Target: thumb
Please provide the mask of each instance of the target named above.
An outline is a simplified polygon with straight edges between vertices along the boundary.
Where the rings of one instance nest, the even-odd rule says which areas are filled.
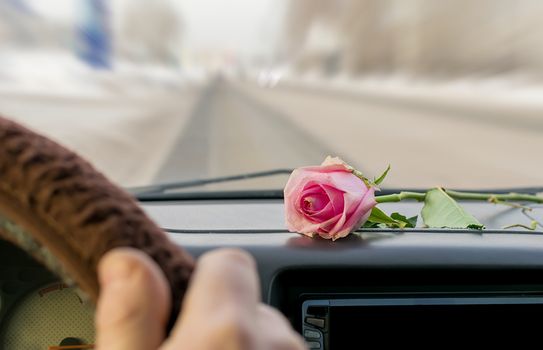
[[[98,302],[96,316],[97,350],[153,350],[158,348],[164,339],[166,324],[170,308],[171,298],[165,277],[157,265],[147,255],[134,249],[126,248],[118,248],[106,254],[99,263],[98,272],[101,290]]]

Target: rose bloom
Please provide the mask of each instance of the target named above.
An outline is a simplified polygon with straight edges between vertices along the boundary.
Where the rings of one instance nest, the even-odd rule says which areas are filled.
[[[346,236],[351,232],[359,228],[369,217],[372,209],[376,204],[374,187],[368,187],[362,180],[352,173],[352,168],[338,158],[328,157],[321,166],[302,167],[294,170],[289,179],[284,190],[286,223],[289,231],[301,233],[312,237],[316,234],[323,238],[335,240]]]

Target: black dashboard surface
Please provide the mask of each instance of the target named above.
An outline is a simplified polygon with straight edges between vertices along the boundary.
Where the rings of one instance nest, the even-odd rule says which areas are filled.
[[[461,203],[467,210],[475,215],[487,228],[483,231],[469,230],[433,230],[422,228],[399,230],[363,230],[335,242],[319,239],[313,239],[287,231],[284,226],[282,200],[192,200],[142,203],[145,210],[169,235],[171,239],[197,257],[209,250],[221,247],[238,247],[248,250],[256,259],[260,276],[262,297],[264,301],[279,308],[289,319],[297,330],[302,331],[301,307],[305,300],[333,298],[399,297],[404,298],[427,296],[508,297],[543,297],[543,231],[503,230],[503,226],[514,224],[529,224],[531,220],[520,209],[484,203]],[[12,250],[4,241],[0,246],[0,296],[4,302],[3,313],[8,312],[11,304],[31,290],[55,280],[45,269],[16,252],[4,253]],[[386,212],[398,211],[408,216],[415,215],[420,211],[421,204],[412,202],[379,205]],[[536,218],[543,216],[543,209],[535,205],[529,215]]]
[[[543,216],[543,208],[534,205],[528,216],[520,209],[487,203],[463,202],[463,206],[486,226],[484,231],[416,228],[403,230],[362,230],[348,237],[334,242],[321,239],[313,239],[285,230],[282,200],[211,201],[196,201],[144,203],[145,209],[169,234],[176,243],[183,246],[195,256],[218,247],[240,247],[250,252],[257,259],[263,300],[281,310],[300,333],[324,331],[307,324],[302,310],[304,302],[315,300],[382,298],[450,298],[454,300],[469,298],[476,300],[503,298],[510,300],[543,299],[543,232],[514,229],[503,230],[504,226],[516,224],[529,225],[532,219]],[[408,216],[417,215],[422,205],[413,201],[380,205],[388,214],[396,211]],[[332,336],[319,337],[320,345],[307,337],[308,344],[315,344],[322,348],[348,348],[342,346],[330,347],[339,336],[333,337],[334,329],[350,329],[340,321],[335,321],[330,328]],[[512,314],[524,315],[519,306],[506,306],[513,308]],[[330,311],[330,315],[337,315],[338,311]],[[345,342],[351,342],[352,338],[346,337]]]
[[[484,203],[464,202],[463,206],[477,217],[487,227],[484,231],[470,230],[432,230],[424,228],[397,230],[370,230],[358,232],[346,238],[333,242],[320,239],[312,239],[287,231],[284,226],[282,200],[216,201],[153,202],[143,203],[145,209],[170,235],[175,242],[187,248],[195,257],[211,249],[221,247],[240,247],[249,251],[257,260],[261,280],[263,300],[275,304],[280,303],[277,287],[288,279],[295,281],[303,290],[303,285],[340,289],[371,284],[367,277],[368,271],[385,270],[396,276],[398,284],[419,279],[419,285],[435,284],[439,286],[445,283],[471,285],[481,284],[524,285],[543,284],[543,274],[527,272],[543,270],[543,233],[536,231],[501,229],[502,225],[529,224],[531,219],[525,216],[520,209]],[[393,203],[379,206],[387,212],[398,211],[407,215],[417,215],[422,204],[413,202]],[[530,215],[535,217],[543,215],[542,208],[534,207]],[[444,275],[441,271],[447,271],[457,277],[456,281]],[[499,274],[500,271],[522,271],[526,273]],[[410,279],[406,279],[405,271],[411,271]],[[470,270],[470,274],[457,272]]]

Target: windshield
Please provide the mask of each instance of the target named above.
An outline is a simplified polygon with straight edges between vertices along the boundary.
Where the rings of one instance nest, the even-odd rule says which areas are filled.
[[[80,153],[117,184],[129,187],[220,177],[320,164],[327,155],[339,156],[370,178],[379,174],[390,164],[392,169],[382,187],[425,188],[437,185],[463,189],[542,186],[543,113],[543,50],[541,46],[543,3],[530,1],[411,0],[407,1],[351,0],[0,0],[0,114],[18,121]],[[287,171],[274,171],[273,175],[220,183],[198,189],[276,189],[284,187]]]

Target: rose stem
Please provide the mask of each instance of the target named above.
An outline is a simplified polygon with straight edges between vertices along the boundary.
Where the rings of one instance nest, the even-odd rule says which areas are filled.
[[[500,194],[484,193],[478,193],[464,192],[449,190],[444,190],[448,195],[455,199],[462,200],[478,200],[494,202],[501,201],[523,201],[539,203],[543,203],[543,197],[533,195],[517,193]],[[375,197],[377,203],[398,202],[404,200],[409,200],[424,201],[427,193],[415,192],[401,192],[396,194],[384,195]]]

